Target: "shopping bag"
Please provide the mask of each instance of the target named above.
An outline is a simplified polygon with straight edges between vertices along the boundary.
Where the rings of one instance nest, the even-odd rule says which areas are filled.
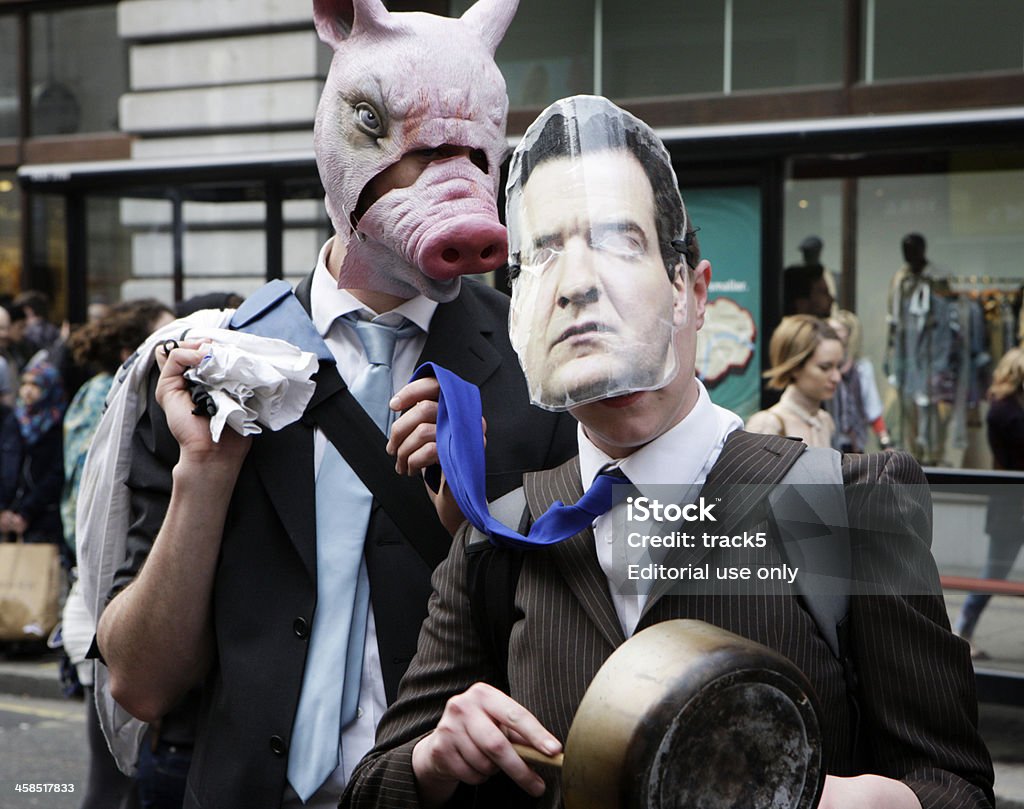
[[[60,602],[63,574],[57,545],[53,543],[24,543],[19,536],[15,542],[0,542],[0,641],[45,640],[60,619]]]

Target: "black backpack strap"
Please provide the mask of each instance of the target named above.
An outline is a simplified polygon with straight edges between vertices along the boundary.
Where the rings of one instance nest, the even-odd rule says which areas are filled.
[[[386,438],[347,389],[341,389],[307,412],[307,417],[320,428],[399,529],[405,538],[431,570],[447,557],[451,544],[451,537],[438,519],[434,507],[426,493],[423,481],[419,478],[396,475],[394,461],[385,451]]]
[[[510,633],[516,619],[514,600],[523,557],[523,551],[494,546],[486,534],[473,526],[466,542],[467,572],[466,584],[473,624],[498,674],[497,681],[491,684],[504,691],[508,691],[507,666]],[[515,526],[521,534],[529,528],[530,516],[523,487],[519,487],[489,504],[491,514],[507,526]]]
[[[319,427],[395,524],[409,543],[431,570],[446,558],[451,544],[451,537],[441,524],[420,479],[395,474],[393,461],[385,451],[386,437],[349,392],[337,371],[334,358],[312,323],[308,313],[309,283],[312,276],[307,276],[294,295],[290,285],[282,280],[271,281],[248,297],[231,318],[230,328],[261,336],[283,339],[304,350],[317,354],[322,363],[316,393],[303,420]]]

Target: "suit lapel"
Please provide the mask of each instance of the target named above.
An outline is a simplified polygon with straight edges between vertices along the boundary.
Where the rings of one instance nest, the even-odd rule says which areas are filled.
[[[301,421],[276,432],[266,430],[253,445],[249,458],[263,482],[270,501],[314,582],[316,578],[316,556],[315,489],[313,423],[305,414]],[[316,384],[314,394],[306,409],[306,414],[322,401],[345,388],[332,357],[329,361],[323,358],[323,351],[330,355],[324,345],[318,370],[313,378]],[[295,296],[308,315],[310,308],[310,290],[312,273],[296,287]],[[304,349],[315,350],[311,343]]]
[[[593,532],[590,528],[541,552],[550,553],[564,579],[590,618],[609,642],[616,647],[624,642],[625,638],[608,589],[607,579],[597,559]],[[553,470],[527,474],[524,478],[525,495],[534,521],[557,499],[565,503],[574,503],[583,495],[578,458],[574,458]]]
[[[802,442],[779,437],[737,430],[728,436],[717,461],[709,472],[700,494],[708,503],[716,503],[716,533],[720,535],[732,535],[741,529],[753,510],[766,501],[766,486],[776,483],[784,476],[806,447]],[[703,547],[702,543],[695,548],[677,548],[663,561],[667,567],[680,567],[699,564],[712,549]],[[678,584],[668,579],[659,579],[652,587],[641,616],[641,621],[654,606],[658,600]]]
[[[489,341],[491,330],[478,324],[490,322],[490,318],[479,317],[474,312],[474,302],[465,288],[462,294],[452,301],[438,306],[432,319],[429,333],[419,362],[432,361],[456,373],[468,382],[480,386],[496,371],[501,362],[501,356]],[[473,282],[463,278],[463,287]]]
[[[301,421],[276,432],[266,430],[254,444],[251,456],[258,474],[263,481],[271,502],[314,581],[316,566],[315,540],[316,536],[315,511],[314,424],[309,414],[312,409],[329,397],[346,389],[334,364],[321,362],[319,371],[313,377],[316,382],[316,389]]]

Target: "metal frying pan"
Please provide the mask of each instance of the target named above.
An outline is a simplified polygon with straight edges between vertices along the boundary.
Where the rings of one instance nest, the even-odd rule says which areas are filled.
[[[695,619],[662,622],[632,636],[606,660],[584,695],[566,740],[564,757],[549,757],[517,744],[517,750],[530,763],[561,766],[563,799],[566,809],[812,809],[817,806],[824,780],[819,721],[808,680],[787,658],[760,644]]]

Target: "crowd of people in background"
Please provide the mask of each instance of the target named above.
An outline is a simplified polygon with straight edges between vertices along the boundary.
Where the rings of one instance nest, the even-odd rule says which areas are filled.
[[[156,299],[138,299],[110,305],[97,302],[90,305],[86,324],[58,326],[49,319],[49,299],[44,293],[30,290],[0,304],[0,533],[33,542],[52,542],[61,546],[68,571],[74,566],[74,509],[77,478],[116,369],[152,331],[176,317],[176,310]],[[198,306],[224,306],[228,295],[202,296]]]
[[[59,650],[65,694],[84,697],[89,749],[89,769],[81,804],[82,809],[144,809],[181,806],[184,772],[167,775],[165,766],[148,766],[143,761],[134,779],[121,774],[110,755],[101,731],[92,694],[92,660],[86,657],[96,628],[77,586],[75,517],[78,489],[88,451],[117,372],[149,335],[171,321],[202,309],[235,308],[243,301],[236,293],[206,293],[179,302],[173,307],[153,298],[89,304],[86,324],[58,326],[49,320],[49,300],[43,292],[29,291],[0,303],[0,541],[52,543],[59,548],[67,589],[61,622],[50,637],[0,644],[0,652],[10,656],[40,655],[49,647]]]

